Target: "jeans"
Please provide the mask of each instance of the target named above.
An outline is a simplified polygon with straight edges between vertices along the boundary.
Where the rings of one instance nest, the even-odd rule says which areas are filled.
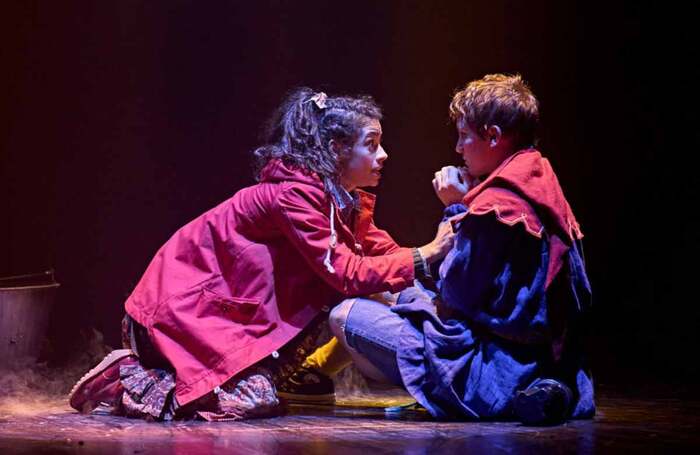
[[[363,356],[387,377],[394,385],[403,387],[403,383],[397,363],[396,356],[401,328],[404,323],[400,316],[392,312],[389,306],[372,300],[356,298],[346,318],[344,330],[347,344]]]

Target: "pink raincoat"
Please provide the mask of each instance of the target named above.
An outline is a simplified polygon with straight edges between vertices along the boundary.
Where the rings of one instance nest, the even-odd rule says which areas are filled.
[[[147,329],[152,343],[176,370],[175,397],[182,406],[206,394],[245,368],[272,354],[296,335],[321,311],[326,311],[346,296],[388,291],[397,292],[412,284],[414,277],[412,249],[399,247],[386,232],[379,229],[373,223],[374,195],[359,191],[359,210],[354,213],[353,229],[341,222],[337,208],[316,174],[290,169],[279,161],[272,161],[262,170],[260,183],[243,189],[230,198],[179,229],[159,250],[125,305],[128,314]]]

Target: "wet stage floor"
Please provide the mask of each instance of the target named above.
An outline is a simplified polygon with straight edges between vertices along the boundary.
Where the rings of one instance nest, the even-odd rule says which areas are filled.
[[[386,413],[383,407],[407,403],[408,399],[400,394],[384,392],[362,398],[344,399],[335,407],[292,407],[286,416],[240,422],[192,422],[150,423],[138,420],[95,414],[85,416],[76,413],[61,401],[23,403],[16,408],[6,402],[0,409],[0,453],[133,454],[172,453],[191,455],[217,453],[298,453],[311,454],[334,453],[472,453],[618,453],[623,452],[696,453],[700,445],[700,400],[689,401],[676,398],[631,398],[607,389],[598,395],[598,415],[591,421],[574,421],[555,427],[525,427],[515,422],[481,423],[431,421],[424,412]]]

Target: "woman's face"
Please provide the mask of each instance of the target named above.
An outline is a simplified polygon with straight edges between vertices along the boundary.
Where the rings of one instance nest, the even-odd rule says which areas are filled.
[[[340,177],[340,183],[348,192],[358,188],[378,185],[381,175],[381,170],[385,161],[389,157],[381,145],[382,129],[380,122],[375,119],[369,119],[361,129],[357,140],[352,146],[342,169]]]

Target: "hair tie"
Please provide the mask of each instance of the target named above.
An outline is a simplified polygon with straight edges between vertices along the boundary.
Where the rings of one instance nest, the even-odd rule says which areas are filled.
[[[307,101],[312,101],[318,108],[322,110],[326,108],[327,96],[324,92],[319,92],[315,94]]]

